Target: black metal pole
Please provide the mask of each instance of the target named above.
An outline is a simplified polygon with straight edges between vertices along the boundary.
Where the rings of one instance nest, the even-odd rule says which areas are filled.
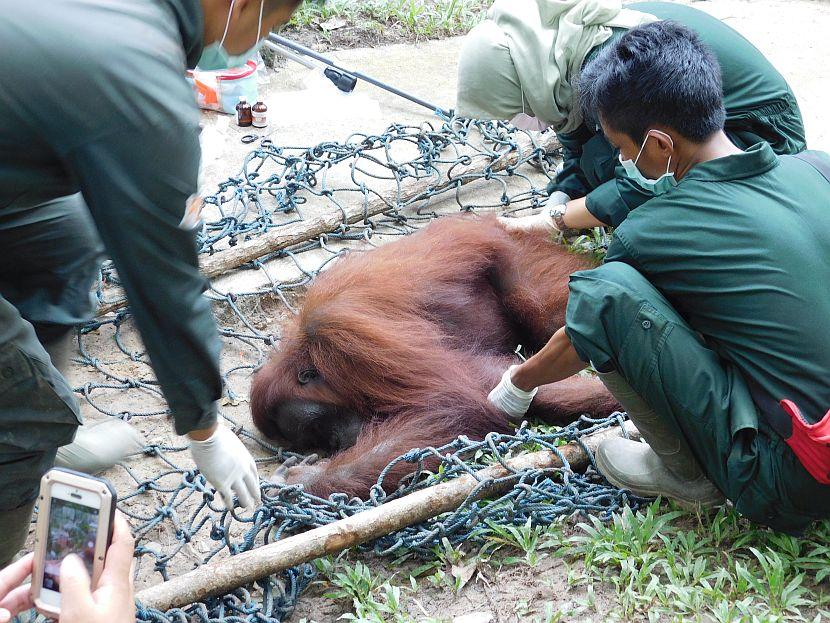
[[[352,71],[339,66],[331,60],[309,48],[278,35],[271,33],[268,38],[271,41],[301,54],[312,58],[342,72],[349,74],[364,81],[428,109],[439,116],[447,117],[451,117],[451,112],[415,96],[394,87],[361,72]]]

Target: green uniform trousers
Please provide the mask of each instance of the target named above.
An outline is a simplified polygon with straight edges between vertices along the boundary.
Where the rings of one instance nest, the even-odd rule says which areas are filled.
[[[718,356],[649,281],[630,265],[620,262],[609,262],[596,269],[574,273],[570,281],[570,296],[566,314],[566,332],[579,356],[601,370],[615,369],[623,375],[635,391],[687,441],[706,474],[743,515],[754,521],[791,534],[800,534],[816,519],[830,517],[830,487],[817,483],[802,466],[787,444],[761,420],[740,372]]]
[[[40,478],[53,464],[57,448],[72,441],[80,421],[80,410],[71,388],[53,364],[41,343],[56,340],[93,315],[94,308],[90,291],[98,274],[102,253],[96,230],[80,195],[73,195],[32,207],[9,207],[0,209],[0,246],[4,259],[0,266],[0,511],[15,509],[31,503],[36,498]]]

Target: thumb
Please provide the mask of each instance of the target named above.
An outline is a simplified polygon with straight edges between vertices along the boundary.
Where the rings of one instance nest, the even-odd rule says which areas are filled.
[[[69,554],[61,564],[60,573],[61,610],[64,615],[71,612],[88,613],[94,605],[90,588],[91,580],[82,559],[77,554]]]

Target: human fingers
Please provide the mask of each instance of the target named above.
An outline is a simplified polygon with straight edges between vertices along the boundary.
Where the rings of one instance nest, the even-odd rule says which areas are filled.
[[[81,558],[75,554],[70,554],[63,560],[60,569],[61,614],[59,619],[63,623],[73,623],[82,621],[87,619],[82,618],[90,613],[94,607],[90,586],[91,582],[88,572]]]
[[[245,486],[250,494],[253,498],[254,508],[258,507],[261,503],[261,493],[259,483],[259,478],[255,463],[252,470],[245,474],[244,481]]]
[[[249,509],[253,507],[253,499],[243,478],[240,478],[232,484],[232,488],[238,498],[240,505],[246,509]]]
[[[217,493],[226,509],[231,510],[234,508],[234,497],[232,488],[233,487],[229,484],[216,489]]]
[[[27,584],[18,587],[9,592],[0,602],[0,623],[8,623],[13,617],[34,607],[31,592],[31,586]]]
[[[100,581],[101,585],[125,581],[131,581],[130,571],[134,558],[135,545],[129,524],[123,514],[118,512],[114,518],[113,540],[107,552],[104,568]]]
[[[34,554],[30,553],[17,561],[8,566],[0,572],[0,599],[1,599],[22,583],[32,572]]]
[[[519,217],[510,217],[512,218],[504,217],[499,217],[498,221],[506,230],[511,231],[516,230],[521,228],[519,221]]]

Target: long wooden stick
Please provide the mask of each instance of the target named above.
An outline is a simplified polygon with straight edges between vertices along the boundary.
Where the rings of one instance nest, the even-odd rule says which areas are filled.
[[[470,164],[452,167],[452,177],[432,178],[418,180],[404,186],[400,193],[395,189],[373,197],[367,203],[357,202],[339,209],[328,209],[312,214],[301,221],[273,229],[256,237],[245,243],[226,248],[213,255],[203,256],[200,264],[201,272],[209,278],[214,278],[270,253],[296,245],[334,231],[343,223],[354,224],[366,217],[376,216],[388,210],[397,203],[406,203],[414,200],[429,192],[444,190],[450,186],[466,184],[476,179],[474,174],[482,172],[485,165],[481,158],[473,158]],[[560,143],[552,131],[541,135],[535,143],[527,134],[520,134],[516,140],[517,147],[494,161],[485,163],[495,172],[506,170],[515,165],[537,147],[550,151],[559,147]],[[99,316],[126,306],[128,302],[121,288],[113,288],[107,292],[114,300],[100,305],[97,312]]]
[[[197,602],[209,597],[225,594],[239,587],[283,570],[320,557],[336,553],[458,508],[482,482],[491,483],[477,492],[476,499],[490,497],[512,487],[510,480],[496,485],[491,481],[509,477],[511,473],[499,464],[476,472],[475,476],[467,475],[421,490],[339,521],[221,560],[211,562],[174,579],[143,590],[136,597],[145,606],[163,611]],[[519,472],[529,469],[554,469],[563,467],[560,458],[549,450],[519,456],[506,462],[512,470]],[[590,459],[580,444],[573,442],[558,448],[574,471],[585,471]],[[582,438],[583,443],[593,452],[603,440],[623,433],[619,426]],[[625,429],[631,435],[636,435],[636,428],[628,421]]]

